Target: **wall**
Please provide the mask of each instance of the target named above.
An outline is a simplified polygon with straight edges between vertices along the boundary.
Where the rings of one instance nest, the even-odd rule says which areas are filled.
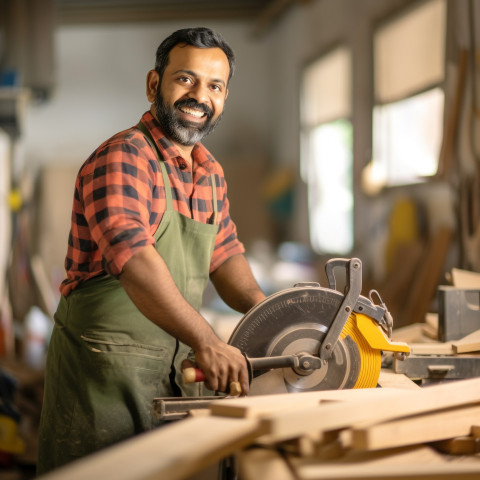
[[[56,87],[49,102],[31,106],[27,116],[25,143],[29,161],[35,164],[56,163],[80,163],[104,140],[118,131],[129,127],[137,122],[144,111],[149,108],[145,95],[145,79],[147,71],[153,67],[156,49],[161,40],[174,30],[189,25],[167,22],[159,24],[70,26],[58,26],[54,36],[56,72]],[[236,74],[232,80],[224,118],[216,131],[205,143],[219,157],[242,157],[254,154],[260,156],[269,154],[268,136],[270,112],[264,107],[269,96],[268,71],[264,62],[265,48],[249,39],[249,24],[241,22],[207,22],[209,27],[216,29],[222,33],[235,50],[238,66]]]

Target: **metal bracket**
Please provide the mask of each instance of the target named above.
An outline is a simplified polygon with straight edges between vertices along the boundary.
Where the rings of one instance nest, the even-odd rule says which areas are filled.
[[[319,355],[320,359],[327,361],[332,355],[340,334],[348,318],[352,312],[360,295],[362,287],[362,262],[359,258],[345,259],[339,258],[328,261],[325,266],[326,274],[331,289],[336,290],[336,281],[334,273],[334,269],[338,267],[343,267],[346,272],[346,293],[337,313],[319,349]]]

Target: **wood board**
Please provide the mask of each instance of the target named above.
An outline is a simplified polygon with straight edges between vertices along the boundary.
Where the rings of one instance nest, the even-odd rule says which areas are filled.
[[[438,479],[471,480],[478,477],[480,462],[458,463],[449,461],[428,446],[418,446],[379,452],[349,452],[340,460],[325,462],[319,462],[317,458],[304,459],[283,455],[273,449],[254,449],[243,452],[237,457],[242,475],[242,480],[256,480],[260,479],[277,480],[324,480],[328,479],[345,480],[376,480],[429,480]]]
[[[316,465],[308,469],[304,468],[299,473],[296,480],[478,480],[480,473],[480,462],[472,462],[470,463],[440,463],[435,465],[419,463],[403,464],[394,469],[392,465],[372,465],[366,464],[361,466],[355,465],[332,466],[328,465]]]
[[[254,420],[236,419],[216,417],[199,417],[182,420],[138,436],[105,450],[84,458],[44,476],[41,480],[67,480],[104,479],[127,480],[152,480],[157,479],[182,480],[253,442],[261,434],[258,423]]]
[[[478,405],[460,407],[402,418],[397,420],[362,426],[354,426],[352,430],[352,439],[351,448],[359,450],[370,450],[390,448],[432,442],[469,434],[475,418],[480,420],[480,399]]]
[[[280,453],[276,449],[260,448],[254,448],[240,452],[237,456],[239,467],[240,478],[243,480],[257,480],[261,479],[284,480],[297,480],[298,478]]]
[[[349,408],[341,402],[322,405],[318,407],[312,407],[272,413],[263,417],[261,423],[270,436],[278,440],[296,437],[310,431],[323,431],[349,427],[355,423],[368,421],[373,424],[406,416],[430,412],[441,409],[460,406],[480,401],[480,378],[476,378],[423,388],[418,390],[404,390],[393,396],[378,396],[373,391],[369,400],[357,404],[355,408]]]
[[[459,340],[452,342],[452,346],[453,350],[456,354],[467,353],[475,352],[480,351],[480,329],[479,329],[466,336]]]
[[[369,398],[373,395],[382,397],[398,395],[400,389],[394,388],[369,388],[367,389],[335,390],[281,394],[271,395],[264,395],[225,399],[220,402],[213,402],[209,407],[213,415],[230,417],[235,418],[260,418],[271,415],[276,412],[289,411],[291,408],[297,410],[307,408],[316,408],[321,402],[342,401],[361,401]]]
[[[411,354],[418,355],[454,355],[455,352],[453,351],[452,342],[427,342],[423,343],[410,343],[409,345],[411,349]]]
[[[378,383],[382,388],[393,388],[413,390],[417,390],[421,388],[421,387],[404,374],[397,374],[390,371],[382,370],[381,371]]]
[[[451,244],[453,232],[450,228],[441,226],[431,237],[427,246],[423,261],[420,265],[417,273],[411,286],[409,295],[402,311],[402,325],[416,323],[424,321],[425,317],[428,312],[431,302],[435,295],[439,279],[441,278],[444,262]]]
[[[457,268],[452,268],[451,271],[452,280],[455,287],[467,289],[476,288],[480,288],[480,273],[466,270]]]

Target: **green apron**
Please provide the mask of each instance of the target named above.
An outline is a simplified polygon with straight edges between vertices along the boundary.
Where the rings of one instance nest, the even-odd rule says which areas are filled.
[[[55,317],[55,324],[49,346],[46,371],[44,400],[40,425],[37,473],[41,474],[75,459],[142,432],[159,426],[161,422],[153,416],[152,403],[153,397],[202,395],[201,384],[183,385],[181,375],[181,362],[194,354],[191,349],[171,336],[140,313],[128,296],[118,280],[106,274],[89,280],[61,299]],[[166,192],[166,210],[155,235],[155,248],[165,261],[178,288],[186,300],[196,309],[200,309],[203,293],[208,281],[209,267],[218,228],[216,224],[204,224],[182,215],[173,209],[171,188],[164,162],[148,130],[141,123],[137,126],[144,134],[158,156]],[[211,175],[214,218],[217,208],[215,183]]]

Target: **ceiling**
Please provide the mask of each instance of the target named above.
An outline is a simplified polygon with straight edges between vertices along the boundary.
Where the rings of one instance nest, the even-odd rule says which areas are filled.
[[[57,18],[60,23],[67,24],[104,23],[191,20],[251,20],[253,32],[257,34],[263,33],[295,3],[304,3],[309,0],[54,0]]]

